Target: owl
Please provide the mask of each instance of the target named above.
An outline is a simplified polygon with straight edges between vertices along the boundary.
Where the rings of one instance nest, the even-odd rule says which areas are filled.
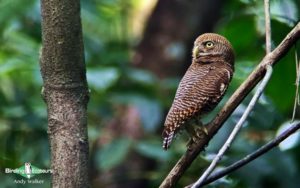
[[[222,36],[212,33],[206,33],[199,36],[194,43],[192,54],[192,63],[181,80],[171,107],[167,115],[164,125],[164,129],[162,134],[163,140],[163,149],[168,150],[172,141],[177,132],[184,128],[188,129],[189,123],[192,120],[198,118],[214,109],[220,101],[224,95],[232,78],[234,70],[234,51],[229,41]]]

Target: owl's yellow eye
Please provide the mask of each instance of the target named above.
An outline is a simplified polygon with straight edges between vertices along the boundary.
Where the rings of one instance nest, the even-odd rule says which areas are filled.
[[[212,48],[214,45],[214,43],[210,41],[209,41],[205,43],[205,47],[210,48]]]

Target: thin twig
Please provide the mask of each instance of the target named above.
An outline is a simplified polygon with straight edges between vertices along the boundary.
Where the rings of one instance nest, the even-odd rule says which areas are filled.
[[[266,42],[266,54],[270,53],[271,51],[271,28],[270,11],[270,7],[269,0],[264,0],[265,17],[265,26]]]
[[[288,51],[295,43],[300,37],[300,23],[298,23],[290,32],[285,38],[270,54],[266,55],[263,59],[255,69],[229,99],[221,110],[211,122],[207,126],[207,134],[199,135],[204,137],[195,144],[188,149],[184,155],[180,158],[176,164],[169,173],[160,186],[162,188],[174,187],[176,183],[198,155],[203,150],[210,140],[218,131],[229,116],[247,95],[257,84],[261,80],[264,75],[266,69],[264,68],[268,65],[274,66]]]
[[[300,60],[298,63],[298,57],[296,45],[295,46],[295,56],[296,72],[296,77],[295,86],[296,84],[295,99],[294,104],[292,117],[291,122],[295,121],[294,120],[297,108],[297,105],[299,105],[299,89],[300,73],[299,75],[300,69]]]
[[[208,177],[215,168],[217,164],[221,159],[224,154],[230,146],[234,140],[236,136],[242,127],[242,126],[246,119],[247,118],[254,107],[257,101],[261,95],[270,78],[272,74],[272,67],[268,64],[266,74],[250,102],[244,113],[238,122],[230,135],[225,143],[219,151],[218,153],[210,165],[207,169],[198,180],[192,187],[192,188],[196,188],[201,186],[206,178]]]
[[[298,130],[300,129],[300,122],[298,121],[299,122],[294,122],[287,130],[283,132],[277,137],[267,143],[252,153],[248,155],[242,159],[227,167],[215,173],[214,173],[205,180],[202,185],[206,185],[229,174],[229,173],[234,171],[254,160],[280,144],[283,141]],[[186,187],[190,187],[193,185],[190,185]]]

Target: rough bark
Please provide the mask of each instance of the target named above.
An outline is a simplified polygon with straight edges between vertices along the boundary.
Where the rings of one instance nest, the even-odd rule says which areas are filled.
[[[49,1],[45,0],[41,0],[42,24],[42,40],[43,44],[40,62],[42,76],[44,84],[42,94],[47,105],[48,115],[48,131],[51,149],[51,168],[53,169],[52,180],[52,187],[89,187],[88,178],[88,148],[87,125],[87,117],[86,113],[88,100],[88,88],[86,79],[81,26],[80,13],[80,0],[55,0]]]
[[[213,28],[219,17],[223,2],[220,0],[193,0],[187,1],[175,0],[159,0],[149,19],[144,32],[144,36],[137,48],[135,57],[133,62],[135,66],[151,71],[161,78],[164,78],[172,76],[178,76],[178,74],[183,74],[191,62],[191,52],[185,49],[192,49],[193,42],[197,36],[205,32],[212,32]]]

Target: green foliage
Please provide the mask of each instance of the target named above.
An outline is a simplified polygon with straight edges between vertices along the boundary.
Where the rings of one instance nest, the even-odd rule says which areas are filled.
[[[131,141],[128,139],[124,138],[120,138],[120,139],[115,140],[111,143],[106,145],[100,150],[97,151],[96,156],[96,161],[99,169],[104,170],[108,170],[122,163],[126,157],[129,151],[130,145],[131,145]]]
[[[157,160],[159,160],[168,161],[166,160],[170,158],[170,153],[165,152],[161,152],[161,142],[153,141],[155,140],[146,140],[141,142],[136,145],[136,150],[143,155],[147,156],[148,157]]]
[[[170,77],[163,79],[157,78],[153,72],[136,68],[131,64],[136,45],[143,36],[138,34],[132,24],[138,15],[134,12],[142,8],[142,0],[97,0],[93,1],[82,1],[81,15],[83,28],[87,74],[91,97],[88,108],[89,137],[91,158],[97,164],[91,167],[91,171],[95,172],[95,179],[108,173],[126,163],[132,155],[141,156],[147,164],[145,170],[138,175],[148,181],[147,187],[157,187],[185,150],[185,145],[188,139],[185,134],[176,139],[171,149],[167,152],[162,151],[160,134],[165,115],[171,104],[180,77]],[[14,0],[1,0],[0,5],[0,140],[0,179],[2,187],[11,187],[13,182],[18,176],[2,173],[5,168],[17,168],[26,162],[30,162],[40,168],[50,168],[50,152],[47,135],[47,118],[46,107],[40,95],[42,81],[39,71],[39,53],[41,45],[41,37],[39,1],[35,0],[20,1]],[[292,51],[274,67],[274,72],[263,96],[248,119],[242,132],[219,166],[225,166],[251,152],[275,136],[280,126],[290,119],[294,100],[295,86],[295,74],[294,55]],[[215,32],[222,34],[230,40],[236,52],[236,65],[234,78],[227,94],[222,102],[223,103],[246,78],[264,56],[264,16],[262,0],[246,0],[234,1],[226,1],[221,15],[221,19],[215,27]],[[300,181],[294,177],[300,176],[299,149],[295,143],[287,150],[276,149],[240,170],[217,182],[210,187],[297,187]],[[271,4],[272,24],[272,43],[275,48],[299,19],[300,3],[296,0],[272,0]],[[222,129],[211,142],[203,156],[198,158],[177,186],[182,187],[198,178],[200,174],[227,136],[244,111],[253,93],[251,92],[244,102],[238,107]],[[134,123],[130,122],[132,130],[124,132],[125,121],[137,119]],[[40,186],[49,187],[50,177],[46,175],[44,184]],[[126,177],[122,181],[133,181],[136,177]],[[138,113],[128,114],[129,108]],[[207,117],[209,121],[217,110]]]

